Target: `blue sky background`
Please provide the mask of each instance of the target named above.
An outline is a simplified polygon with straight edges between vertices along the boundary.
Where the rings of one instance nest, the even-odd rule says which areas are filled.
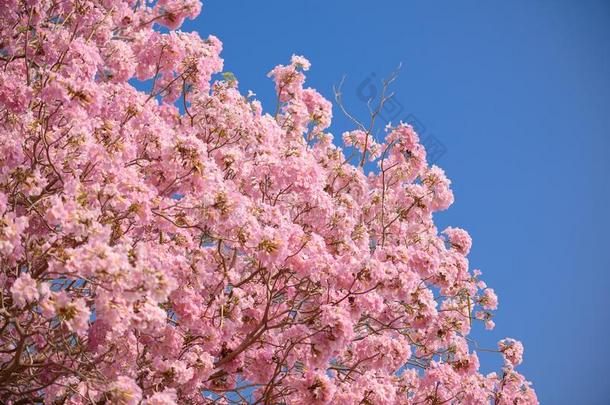
[[[468,229],[475,241],[470,257],[472,267],[481,268],[487,281],[501,297],[494,332],[477,331],[475,335],[483,345],[494,347],[497,340],[508,335],[523,340],[526,350],[522,372],[533,382],[542,404],[610,404],[608,365],[610,358],[609,330],[610,244],[607,239],[610,172],[610,1],[517,0],[513,1],[275,1],[259,2],[208,0],[200,17],[183,28],[217,36],[224,42],[225,69],[237,75],[242,91],[253,90],[269,112],[274,107],[272,82],[265,75],[277,63],[287,63],[293,53],[306,55],[312,63],[307,83],[332,100],[332,86],[347,74],[343,92],[347,107],[364,118],[365,108],[357,93],[358,85],[373,73],[381,79],[402,62],[402,72],[394,87],[396,109],[402,108],[400,119],[410,114],[447,150],[437,162],[454,182],[456,204],[436,218],[440,229],[450,224]],[[351,126],[336,108],[332,132],[337,137]],[[492,354],[480,353],[484,372],[500,366],[499,358]]]

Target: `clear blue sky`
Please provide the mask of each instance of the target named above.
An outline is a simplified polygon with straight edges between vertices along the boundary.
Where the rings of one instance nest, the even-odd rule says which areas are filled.
[[[483,345],[493,346],[498,339],[510,335],[522,340],[526,348],[523,372],[533,381],[542,404],[610,404],[610,347],[609,330],[610,244],[608,240],[610,190],[610,1],[577,0],[455,1],[269,1],[263,2],[207,0],[200,18],[183,29],[215,34],[224,42],[225,69],[235,74],[243,91],[253,90],[271,111],[273,85],[265,75],[275,64],[288,62],[292,53],[303,54],[313,63],[307,83],[332,99],[332,86],[347,74],[344,90],[345,104],[357,113],[365,113],[356,88],[373,72],[381,79],[401,61],[404,69],[394,87],[397,106],[404,108],[401,117],[412,113],[447,149],[438,162],[453,180],[456,204],[436,218],[440,228],[450,224],[468,229],[475,240],[470,265],[483,269],[485,281],[501,296],[495,331],[475,333]],[[339,135],[350,126],[336,108],[332,133]],[[500,365],[495,355],[480,353],[484,372]]]

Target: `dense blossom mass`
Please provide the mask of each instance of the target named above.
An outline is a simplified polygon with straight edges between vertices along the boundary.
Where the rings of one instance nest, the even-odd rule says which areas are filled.
[[[449,181],[441,168],[427,165],[425,150],[411,126],[402,124],[387,128],[385,140],[374,139],[369,128],[359,125],[343,135],[344,147],[358,156],[349,158],[329,133],[332,105],[315,90],[303,86],[310,63],[300,55],[269,72],[278,93],[278,109],[266,114],[257,100],[238,91],[236,78],[229,74],[214,79],[223,69],[220,40],[176,30],[186,18],[195,18],[202,8],[198,0],[0,0],[0,402],[10,404],[175,404],[179,403],[350,404],[537,404],[536,396],[529,383],[515,369],[522,361],[523,345],[507,337],[493,349],[506,360],[499,373],[480,374],[477,353],[468,333],[478,323],[492,329],[497,297],[469,266],[466,256],[472,246],[468,233],[456,227],[438,231],[431,216],[454,202]]]

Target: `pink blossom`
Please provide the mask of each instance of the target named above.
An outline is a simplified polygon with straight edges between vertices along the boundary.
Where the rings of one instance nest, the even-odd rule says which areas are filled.
[[[177,395],[175,389],[166,389],[161,392],[156,392],[151,396],[147,398],[144,402],[145,405],[177,405]]]
[[[17,307],[22,308],[28,304],[28,303],[32,303],[38,299],[39,295],[36,283],[36,280],[32,279],[29,273],[21,273],[21,275],[16,279],[11,288],[11,290],[13,301]]]
[[[522,343],[518,341],[511,338],[505,338],[498,343],[498,347],[502,354],[505,360],[505,363],[514,366],[521,364],[523,356],[524,349]]]
[[[472,245],[472,240],[469,234],[464,229],[458,228],[449,227],[442,232],[446,234],[452,247],[456,249],[459,252],[464,255],[468,255],[469,252]]]
[[[107,392],[112,403],[119,405],[136,405],[142,400],[142,393],[141,389],[132,378],[125,376],[119,376],[115,381],[110,384]]]
[[[493,289],[487,287],[482,293],[478,300],[481,306],[486,309],[493,310],[497,309],[498,303],[498,298]]]
[[[47,319],[56,318],[61,322],[66,324],[69,330],[81,334],[87,333],[89,325],[90,311],[83,298],[78,298],[73,301],[65,291],[60,292],[46,297],[41,303],[42,313]]]
[[[309,70],[311,66],[310,62],[305,57],[297,55],[292,55],[291,62],[292,65],[299,68],[303,69],[305,71]]]

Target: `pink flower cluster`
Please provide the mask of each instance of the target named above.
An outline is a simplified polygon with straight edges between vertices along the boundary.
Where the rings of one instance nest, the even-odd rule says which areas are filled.
[[[232,74],[212,82],[213,75],[222,71],[221,41],[176,30],[186,18],[194,18],[202,9],[198,0],[102,0],[28,1],[2,0],[0,10],[0,321],[0,403],[167,405],[180,403],[401,404],[537,404],[535,392],[515,368],[522,361],[523,345],[511,339],[502,340],[497,351],[506,359],[501,374],[483,375],[468,335],[479,320],[491,328],[498,298],[469,266],[467,256],[472,243],[467,231],[449,227],[441,234],[433,222],[433,214],[450,206],[454,197],[444,170],[427,164],[425,150],[413,128],[405,124],[389,128],[383,141],[361,128],[345,133],[345,144],[379,167],[371,173],[351,164],[329,132],[333,106],[315,90],[303,87],[310,62],[300,55],[271,71],[279,100],[274,114],[264,113],[259,101],[242,95]],[[134,81],[146,81],[148,93],[135,88]]]

